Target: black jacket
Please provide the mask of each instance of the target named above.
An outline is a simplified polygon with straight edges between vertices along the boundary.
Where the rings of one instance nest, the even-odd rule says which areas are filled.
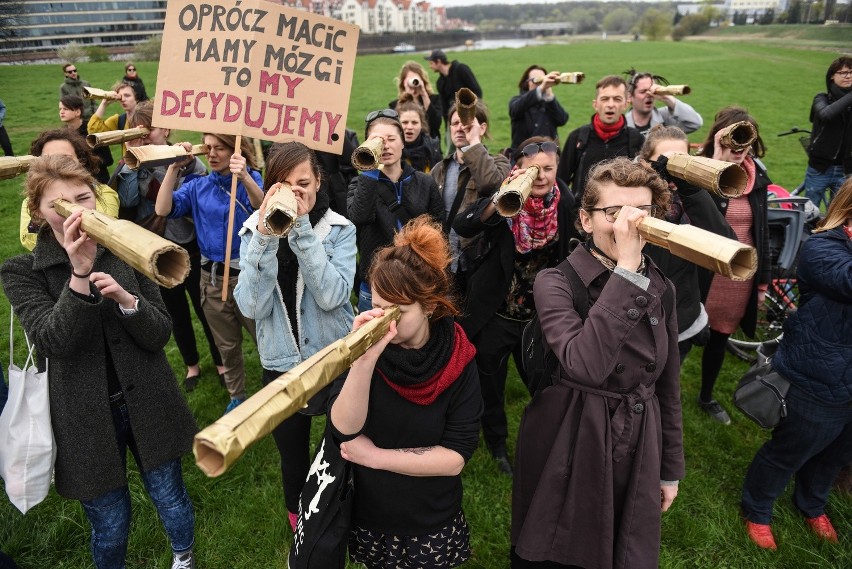
[[[438,94],[429,94],[430,104],[429,108],[426,112],[427,121],[429,129],[429,135],[434,138],[440,139],[440,131],[443,114],[445,109],[442,105],[441,99]],[[394,100],[388,103],[389,108],[396,109],[399,100]]]
[[[810,114],[810,119],[813,125],[810,144],[807,150],[809,157],[809,166],[822,173],[832,165],[843,165],[845,174],[852,174],[852,89],[840,97],[835,96],[842,92],[834,83],[831,76],[827,74],[826,79],[827,92],[817,94],[814,98]]]
[[[460,89],[466,87],[476,94],[480,100],[483,96],[482,90],[469,66],[457,61],[452,61],[447,76],[440,76],[437,81],[436,85],[439,93],[441,106],[445,122],[449,122],[448,111],[455,99],[455,93]]]
[[[568,123],[569,115],[555,97],[548,101],[539,97],[536,89],[531,89],[525,92],[521,91],[519,95],[512,98],[509,104],[509,114],[511,121],[512,148],[518,148],[521,142],[533,136],[543,136],[558,140],[557,128]]]

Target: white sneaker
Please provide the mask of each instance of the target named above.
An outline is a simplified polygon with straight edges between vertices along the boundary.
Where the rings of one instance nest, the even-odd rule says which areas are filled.
[[[173,554],[173,561],[171,569],[195,569],[194,556],[191,550],[181,554]]]

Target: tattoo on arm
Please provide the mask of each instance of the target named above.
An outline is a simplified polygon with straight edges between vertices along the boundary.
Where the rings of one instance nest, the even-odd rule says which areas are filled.
[[[428,447],[406,448],[394,449],[398,452],[407,453],[412,453],[418,455],[422,455],[431,450],[435,448],[434,446],[426,446]]]

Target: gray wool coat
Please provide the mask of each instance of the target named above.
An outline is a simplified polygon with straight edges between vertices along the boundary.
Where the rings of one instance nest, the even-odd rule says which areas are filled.
[[[41,357],[48,357],[51,418],[57,449],[55,480],[58,493],[64,497],[86,501],[126,485],[126,472],[116,440],[109,401],[106,367],[108,350],[124,395],[142,470],[147,471],[181,456],[190,450],[197,426],[185,401],[163,350],[171,335],[171,320],[162,301],[157,285],[99,245],[93,271],[109,273],[125,290],[139,298],[138,313],[124,316],[115,301],[101,297],[93,286],[94,302],[89,302],[73,294],[69,288],[71,266],[65,251],[47,226],[41,230],[33,253],[7,259],[0,268],[0,278],[13,309]]]

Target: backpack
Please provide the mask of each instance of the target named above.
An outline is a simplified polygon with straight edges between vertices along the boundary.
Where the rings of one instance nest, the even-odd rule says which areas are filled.
[[[533,397],[545,388],[554,384],[553,377],[559,364],[557,357],[548,344],[544,337],[538,313],[537,312],[533,319],[525,325],[521,338],[522,344],[521,364],[526,376],[526,386]],[[572,291],[573,306],[583,322],[587,318],[590,307],[588,290],[571,264],[566,259],[555,267],[567,280]],[[666,317],[673,312],[674,306],[674,297],[670,285],[664,292],[661,299]]]

